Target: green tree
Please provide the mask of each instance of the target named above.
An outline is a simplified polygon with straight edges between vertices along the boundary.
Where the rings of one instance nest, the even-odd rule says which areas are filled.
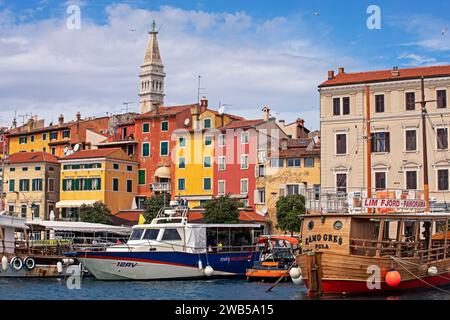
[[[157,215],[159,211],[164,205],[164,195],[160,194],[158,195],[154,195],[150,197],[145,200],[143,205],[144,209],[144,217],[147,223],[150,223]],[[168,205],[170,201],[170,197],[166,195],[165,199],[166,201],[165,205],[167,206]]]
[[[239,216],[238,203],[227,195],[216,198],[206,204],[205,207],[204,221],[211,224],[218,223],[239,223]]]
[[[80,219],[82,222],[97,223],[108,224],[112,224],[111,216],[111,212],[105,204],[101,202],[97,202],[92,205],[87,205],[83,204],[80,208]]]
[[[290,195],[279,198],[276,204],[277,216],[277,222],[278,220],[277,228],[283,231],[292,233],[300,231],[300,220],[299,215],[305,214],[306,210],[305,205],[305,197],[302,195]]]

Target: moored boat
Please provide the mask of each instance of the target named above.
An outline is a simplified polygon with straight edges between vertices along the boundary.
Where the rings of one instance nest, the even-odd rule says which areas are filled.
[[[260,259],[254,262],[252,266],[246,272],[246,276],[249,281],[276,281],[282,278],[285,280],[289,279],[289,273],[290,269],[295,263],[295,252],[297,251],[299,242],[297,238],[295,237],[279,235],[271,235],[267,236],[262,236],[257,240],[260,247]]]
[[[129,240],[124,244],[111,246],[102,251],[80,251],[66,254],[75,257],[99,280],[149,280],[202,278],[214,276],[244,276],[246,270],[259,255],[255,250],[253,235],[253,231],[259,229],[261,225],[251,224],[200,224],[188,222],[188,208],[174,203],[172,207],[163,208],[158,215],[150,224],[138,225],[134,226]]]

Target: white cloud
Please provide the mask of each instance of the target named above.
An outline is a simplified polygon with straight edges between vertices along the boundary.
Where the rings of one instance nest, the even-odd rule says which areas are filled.
[[[428,58],[420,55],[414,54],[403,54],[398,57],[398,59],[404,59],[409,60],[403,65],[410,66],[414,66],[430,64],[434,64],[436,63],[436,59],[434,58]]]
[[[67,119],[72,119],[78,110],[87,116],[97,116],[121,111],[123,101],[135,101],[134,110],[138,111],[138,75],[147,43],[147,31],[153,18],[162,27],[159,36],[161,53],[166,69],[166,105],[191,103],[197,100],[197,76],[202,75],[205,90],[212,106],[216,106],[219,101],[233,105],[226,111],[249,117],[261,117],[262,105],[268,105],[288,121],[302,116],[312,128],[319,128],[317,85],[324,81],[327,69],[336,63],[337,50],[328,50],[325,44],[318,43],[313,33],[301,20],[278,17],[270,20],[258,21],[244,12],[226,13],[210,13],[164,6],[157,11],[149,11],[132,8],[126,5],[117,5],[106,8],[108,17],[106,25],[98,25],[87,19],[83,20],[81,30],[69,30],[65,28],[65,17],[30,23],[17,24],[12,12],[0,11],[2,33],[0,38],[0,121],[4,124],[10,124],[15,110],[19,113],[32,112],[55,122],[60,113],[64,113]],[[357,64],[352,60],[344,57],[340,62],[348,62],[347,66]]]

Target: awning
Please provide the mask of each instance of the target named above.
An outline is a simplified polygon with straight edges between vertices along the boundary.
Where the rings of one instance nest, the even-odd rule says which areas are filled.
[[[83,204],[86,205],[92,205],[97,202],[99,202],[99,200],[65,200],[56,203],[56,208],[78,208],[82,206]]]
[[[160,178],[171,178],[170,171],[169,167],[165,166],[161,166],[163,167],[159,167],[155,172],[154,176]]]

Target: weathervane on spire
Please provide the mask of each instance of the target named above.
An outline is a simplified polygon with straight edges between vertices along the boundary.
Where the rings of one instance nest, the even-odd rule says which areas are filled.
[[[156,33],[156,23],[154,19],[153,20],[152,25],[152,29],[151,33]]]

